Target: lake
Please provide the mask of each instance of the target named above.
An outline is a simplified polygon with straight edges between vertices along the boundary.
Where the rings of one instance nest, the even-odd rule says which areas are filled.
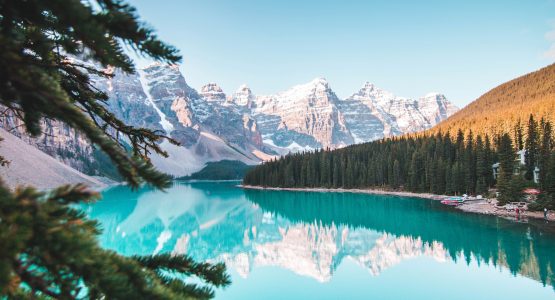
[[[235,187],[238,182],[208,182],[186,183],[177,182],[164,193],[146,187],[134,192],[124,186],[117,186],[103,192],[103,200],[83,207],[89,216],[100,221],[104,231],[100,238],[101,244],[124,255],[161,253],[165,252],[187,254],[198,260],[224,261],[232,278],[231,286],[216,291],[216,299],[485,299],[554,299],[555,230],[541,221],[521,223],[496,217],[463,213],[432,200],[368,194],[245,190]]]

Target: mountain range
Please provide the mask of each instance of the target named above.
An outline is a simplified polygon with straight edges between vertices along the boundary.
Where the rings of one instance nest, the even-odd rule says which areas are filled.
[[[172,65],[153,64],[134,74],[117,73],[112,79],[96,78],[95,85],[108,92],[110,110],[128,124],[162,130],[181,143],[181,147],[166,143],[162,145],[170,154],[169,160],[154,156],[153,161],[161,170],[177,176],[186,175],[201,168],[206,162],[227,159],[253,164],[291,152],[324,148],[340,148],[351,144],[366,142],[389,136],[428,129],[459,110],[441,94],[431,93],[417,99],[398,97],[369,83],[365,83],[360,90],[345,99],[339,99],[325,78],[318,78],[274,95],[255,95],[247,85],[240,86],[234,93],[227,94],[215,83],[206,84],[197,91],[188,85],[178,66]]]
[[[234,93],[227,94],[215,83],[206,84],[197,90],[189,86],[177,65],[166,65],[156,63],[141,69],[133,75],[109,69],[115,75],[111,78],[91,77],[94,85],[108,94],[109,98],[106,104],[115,115],[128,124],[162,131],[179,142],[180,147],[163,141],[162,148],[169,153],[169,158],[153,155],[152,161],[160,170],[175,176],[188,175],[201,169],[207,162],[225,160],[236,160],[252,165],[290,152],[305,151],[323,148],[338,148],[353,144],[366,142],[386,137],[429,129],[458,110],[443,94],[431,93],[416,99],[399,97],[368,82],[364,83],[360,89],[345,99],[338,98],[326,78],[318,78],[273,95],[257,95],[246,85],[240,86]],[[101,175],[98,152],[80,135],[63,124],[45,120],[43,126],[45,134],[37,138],[30,138],[23,132],[20,121],[13,117],[3,117],[0,123],[2,127],[48,154],[81,171],[91,175]]]

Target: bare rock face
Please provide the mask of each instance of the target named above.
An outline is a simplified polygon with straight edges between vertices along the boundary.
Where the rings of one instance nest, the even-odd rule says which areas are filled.
[[[279,147],[294,149],[313,149],[325,147],[334,148],[345,146],[354,143],[353,139],[349,132],[344,119],[338,110],[337,105],[339,99],[331,89],[328,82],[323,78],[318,78],[304,85],[299,85],[277,95],[256,97],[253,114],[259,124],[265,141]]]
[[[239,106],[244,107],[248,109],[251,109],[254,103],[256,97],[255,96],[247,85],[241,85],[237,90],[232,96],[233,97],[228,98],[228,103],[233,103]]]
[[[448,101],[443,95],[435,93],[429,94],[416,100],[397,96],[387,91],[381,89],[370,83],[366,82],[358,92],[352,95],[346,100],[350,105],[343,105],[345,115],[350,115],[348,123],[352,125],[352,129],[355,133],[354,134],[360,142],[373,140],[379,138],[429,129],[458,110],[455,106]],[[362,128],[356,125],[363,121],[361,115],[352,111],[358,111],[373,115],[374,119],[367,114],[366,120],[371,126]],[[361,104],[367,107],[367,111],[359,105]],[[383,126],[383,132],[379,131]]]
[[[340,99],[333,91],[330,84],[322,77],[273,95],[255,95],[248,86],[242,85],[229,96],[215,83],[207,83],[198,92],[189,86],[177,65],[152,64],[133,74],[118,72],[111,78],[91,77],[94,85],[108,94],[109,100],[106,104],[109,110],[127,124],[161,131],[178,141],[182,145],[176,146],[165,143],[161,145],[171,156],[167,159],[156,157],[152,160],[161,170],[177,176],[186,175],[200,169],[206,162],[226,159],[242,161],[249,164],[255,164],[280,154],[324,148],[340,148],[351,144],[366,142],[390,136],[427,129],[447,118],[458,109],[442,95],[434,92],[416,100],[396,96],[367,82],[355,93],[345,99]],[[78,133],[59,123],[44,121],[44,135],[31,139],[20,130],[10,131],[38,148],[83,172],[91,165],[93,146]],[[4,117],[0,122],[3,128],[19,128],[17,119]]]
[[[154,110],[160,119],[159,124],[152,124],[156,127],[149,128],[157,128],[161,127],[166,133],[186,147],[190,147],[196,143],[200,137],[200,133],[195,126],[198,122],[193,110],[194,100],[199,98],[198,93],[187,84],[177,65],[173,65],[153,64],[139,71],[141,85],[147,98],[146,104]]]
[[[252,164],[256,163],[261,160],[253,153],[258,152],[264,153],[262,139],[255,120],[245,111],[244,107],[228,101],[224,92],[217,84],[211,83],[204,86],[199,93],[188,85],[177,66],[154,64],[139,71],[139,81],[146,96],[144,104],[158,115],[157,124],[153,124],[149,128],[161,128],[168,135],[180,142],[185,149],[171,149],[176,159],[188,153],[196,163],[192,169],[188,166],[180,169],[178,161],[173,165],[170,173],[178,176],[185,175],[200,168],[207,161],[226,159],[240,160]],[[169,146],[162,144],[163,148]]]
[[[108,109],[120,119],[130,125],[138,127],[143,127],[157,129],[163,129],[159,124],[160,119],[153,107],[149,106],[147,96],[144,91],[138,74],[127,74],[116,70],[115,76],[109,79],[97,77],[93,77],[92,80],[96,87],[107,93],[110,99],[107,103]]]
[[[437,124],[446,119],[453,114],[458,111],[458,108],[451,103],[446,98],[443,94],[435,93],[430,93],[418,99],[418,108],[419,110],[429,123],[432,126]]]
[[[7,166],[0,168],[0,176],[5,184],[10,188],[14,189],[21,185],[31,185],[40,189],[48,189],[55,188],[61,185],[70,184],[84,183],[90,186],[101,188],[105,187],[105,184],[94,178],[86,175],[68,166],[69,160],[65,164],[43,152],[36,148],[37,144],[30,145],[23,140],[9,133],[3,129],[0,129],[0,135],[3,139],[0,148],[0,155],[11,163]]]
[[[91,175],[99,175],[89,168],[92,163],[93,148],[90,142],[81,134],[63,123],[50,120],[43,120],[41,126],[42,134],[36,137],[32,137],[27,134],[23,123],[20,119],[10,114],[0,117],[0,127],[11,134],[19,138],[28,144],[55,158],[69,166],[77,170],[88,173]]]
[[[222,89],[215,83],[208,83],[201,88],[201,92],[200,95],[205,99],[208,101],[224,102],[226,100],[226,96]]]
[[[185,98],[179,97],[172,102],[171,109],[175,114],[178,122],[184,126],[191,127],[195,124],[195,120],[193,110],[190,102],[185,100]]]

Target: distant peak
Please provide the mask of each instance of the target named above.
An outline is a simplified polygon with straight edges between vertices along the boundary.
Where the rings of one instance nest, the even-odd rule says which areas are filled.
[[[368,81],[365,81],[363,85],[363,87],[373,87],[376,86],[372,83]]]
[[[229,102],[233,102],[239,105],[250,105],[250,104],[254,98],[254,96],[250,88],[245,84],[243,84],[238,88],[229,100]]]
[[[316,84],[328,85],[328,82],[326,78],[322,77],[318,77],[314,79],[309,83]]]
[[[178,70],[179,69],[179,65],[177,64],[171,64],[159,62],[153,62],[139,69],[144,70],[145,70],[158,67],[166,67],[174,70]]]
[[[382,89],[378,87],[373,83],[367,81],[363,83],[360,89],[349,97],[348,99],[372,99],[373,101],[378,99],[382,100],[389,99],[394,99],[396,96],[389,92]]]
[[[245,93],[249,94],[252,93],[251,89],[246,84],[242,84],[236,91],[236,93],[241,94],[245,94]]]
[[[202,85],[201,92],[204,93],[223,93],[223,91],[219,85],[215,83],[211,82],[213,83],[209,83],[203,86]]]
[[[305,84],[303,84],[293,87],[293,89],[297,88],[301,88],[314,89],[314,88],[319,89],[330,89],[330,87],[329,83],[326,78],[322,77],[318,77]]]
[[[149,68],[162,66],[162,63],[160,62],[153,62],[141,68],[142,69],[149,69]]]
[[[449,101],[444,94],[437,92],[432,92],[428,93],[422,97],[419,98],[421,102],[422,101],[434,101],[445,102],[449,102]]]
[[[221,87],[215,83],[209,83],[203,86],[202,86],[200,94],[206,99],[210,101],[223,101],[227,98]]]
[[[376,86],[372,83],[368,81],[367,81],[362,85],[361,90],[372,90],[376,88]]]

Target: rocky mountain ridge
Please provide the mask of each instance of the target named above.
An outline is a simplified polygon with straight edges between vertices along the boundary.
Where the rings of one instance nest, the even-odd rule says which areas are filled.
[[[107,93],[110,99],[106,104],[115,115],[128,124],[162,131],[181,143],[179,147],[166,142],[161,145],[171,156],[166,159],[155,155],[151,160],[160,170],[176,176],[183,176],[199,170],[209,161],[236,160],[249,164],[255,164],[291,152],[324,148],[340,148],[351,144],[366,142],[390,136],[427,129],[442,121],[458,109],[442,95],[433,92],[417,100],[395,96],[366,82],[361,89],[346,99],[339,99],[325,78],[318,78],[274,95],[257,95],[245,84],[228,96],[216,83],[206,84],[197,91],[188,85],[178,66],[155,63],[141,69],[136,74],[125,74],[117,71],[112,78],[91,77],[95,86]],[[59,153],[76,151],[76,145],[90,155],[92,147],[85,142],[74,143],[70,137],[76,133],[68,132],[68,142],[63,142],[64,138],[56,138],[57,153],[46,152],[56,157]],[[40,138],[33,141],[45,141],[40,149],[52,148],[47,138]],[[45,124],[45,131],[63,126]],[[79,164],[73,161],[72,166],[79,168]],[[65,134],[57,131],[53,136]]]

